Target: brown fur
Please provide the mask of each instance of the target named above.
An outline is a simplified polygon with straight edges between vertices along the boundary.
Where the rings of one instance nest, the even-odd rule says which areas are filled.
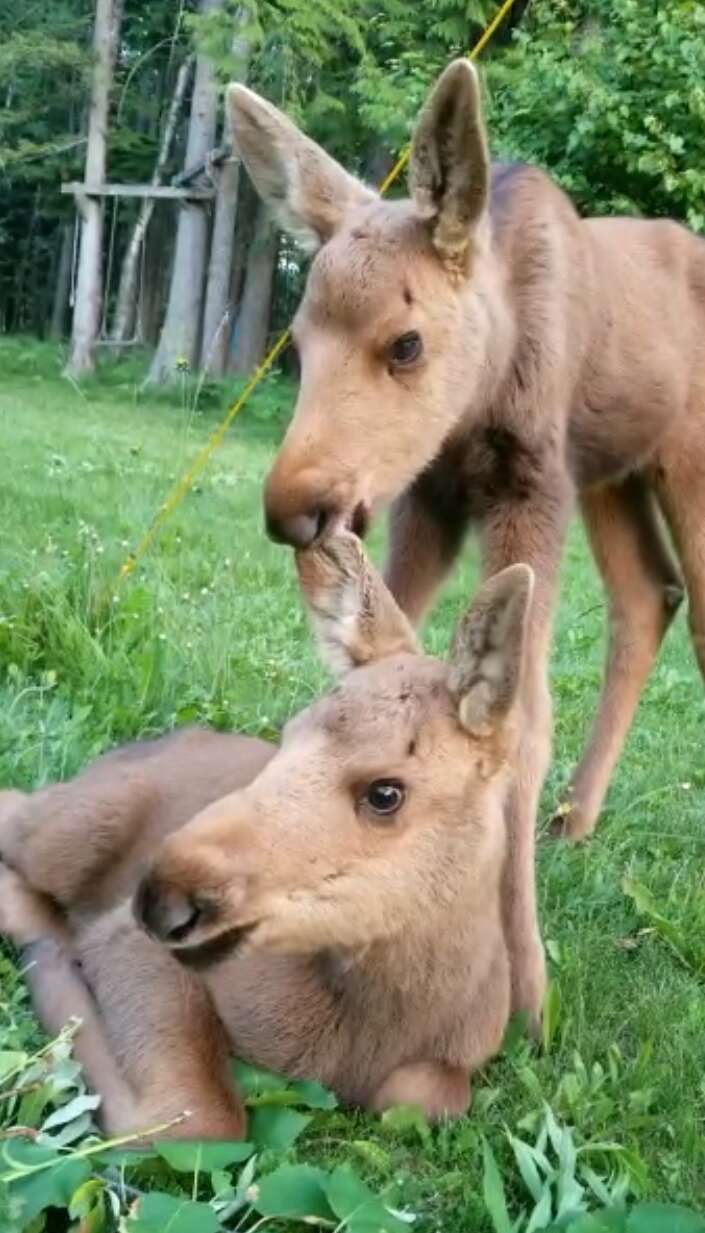
[[[447,68],[423,109],[411,149],[409,201],[387,202],[346,185],[336,218],[316,231],[319,248],[293,328],[303,372],[293,420],[267,481],[264,503],[271,532],[287,542],[307,543],[343,524],[361,527],[379,507],[393,501],[387,581],[410,620],[419,621],[472,526],[479,530],[485,576],[514,561],[530,561],[538,577],[531,634],[533,650],[524,690],[525,738],[509,813],[511,856],[507,872],[508,935],[514,962],[514,1002],[537,1015],[543,990],[543,960],[533,898],[533,839],[538,795],[550,755],[550,718],[545,671],[559,561],[576,491],[608,594],[610,643],[603,694],[593,734],[573,781],[569,807],[559,823],[574,838],[592,831],[645,678],[680,598],[680,577],[657,518],[659,505],[673,534],[690,598],[691,625],[701,667],[705,670],[705,497],[705,243],[674,222],[579,218],[566,195],[537,168],[488,164],[477,80],[467,60]],[[299,137],[288,127],[286,142],[272,142],[276,115],[268,105],[268,131],[260,124],[257,97],[234,86],[229,93],[233,130],[256,185],[267,198],[267,168],[276,167],[287,215],[298,214],[302,196],[336,192],[327,162],[312,160],[310,178],[290,191]],[[423,351],[407,365],[395,361],[394,341],[411,331],[421,336]]]
[[[244,1113],[227,1075],[228,1051],[287,1075],[319,1078],[347,1101],[378,1109],[400,1101],[418,1103],[431,1118],[467,1108],[470,1073],[498,1049],[509,1015],[510,975],[501,904],[508,774],[517,741],[515,703],[521,683],[532,576],[527,566],[514,566],[488,581],[457,628],[447,665],[420,654],[408,623],[352,535],[342,534],[298,556],[301,587],[324,650],[343,676],[338,687],[287,724],[280,747],[211,732],[188,731],[106,755],[73,780],[32,794],[0,797],[0,928],[24,947],[35,1006],[48,1031],[57,1031],[72,1013],[83,1020],[76,1048],[90,1081],[103,1095],[103,1123],[111,1131],[148,1128],[190,1112],[171,1134],[230,1138],[244,1133]],[[405,784],[405,799],[398,812],[380,818],[366,797],[367,786],[381,779]]]

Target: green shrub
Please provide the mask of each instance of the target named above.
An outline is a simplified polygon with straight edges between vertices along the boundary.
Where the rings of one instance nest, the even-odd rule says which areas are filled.
[[[551,171],[584,211],[597,214],[620,213],[675,217],[705,233],[705,8],[694,0],[671,0],[667,5],[647,0],[589,0],[535,0],[510,52],[492,61],[487,73],[494,152],[534,162]]]

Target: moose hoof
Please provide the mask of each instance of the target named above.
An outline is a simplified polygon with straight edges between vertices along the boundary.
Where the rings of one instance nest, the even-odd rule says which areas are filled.
[[[413,1105],[420,1109],[428,1121],[435,1122],[447,1118],[458,1118],[468,1111],[470,1100],[470,1084],[468,1072],[460,1068],[434,1062],[421,1062],[400,1066],[389,1075],[371,1101],[371,1107],[376,1111],[380,1112],[398,1105]]]
[[[41,937],[52,933],[55,925],[55,915],[44,899],[27,884],[22,877],[0,862],[0,933],[6,936],[17,946],[25,946]]]
[[[595,829],[596,819],[576,803],[567,803],[558,807],[549,824],[548,835],[555,839],[563,839],[573,842],[578,842],[589,837]]]

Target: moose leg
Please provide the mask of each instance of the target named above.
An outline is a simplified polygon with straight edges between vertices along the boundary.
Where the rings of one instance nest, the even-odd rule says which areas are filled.
[[[171,1122],[173,1126],[159,1137],[238,1139],[244,1135],[245,1112],[228,1072],[230,1049],[228,1040],[203,981],[134,925],[129,905],[123,905],[94,922],[77,941],[82,974],[98,1006],[110,1048],[136,1099],[129,1124],[119,1129],[147,1131]]]
[[[468,521],[462,514],[447,508],[447,498],[438,493],[438,499],[434,501],[434,493],[429,491],[427,477],[423,477],[416,485],[394,503],[390,515],[389,548],[384,580],[400,606],[413,624],[418,623],[456,559],[464,538]]]
[[[619,756],[643,688],[664,635],[682,599],[682,582],[671,549],[664,535],[653,494],[644,479],[634,475],[619,485],[590,490],[581,495],[581,505],[591,547],[608,595],[609,642],[603,690],[588,746],[572,778],[565,809],[559,809],[551,829],[576,840],[587,836],[594,830],[614,766]]]
[[[703,485],[703,451],[699,442],[688,441],[689,448],[679,450],[665,456],[655,473],[656,490],[665,516],[671,530],[684,576],[688,599],[688,622],[694,649],[701,674],[705,681],[705,491]]]
[[[57,1036],[73,1017],[82,1022],[74,1042],[74,1055],[83,1068],[89,1086],[103,1097],[100,1114],[103,1129],[110,1134],[151,1130],[175,1123],[159,1137],[240,1139],[244,1130],[244,1111],[228,1075],[228,1041],[200,978],[182,969],[172,956],[135,928],[125,905],[88,926],[76,939],[72,937],[61,914],[40,894],[27,885],[21,877],[0,863],[0,929],[21,949],[34,1010],[48,1036]]]
[[[130,776],[115,774],[101,782],[94,769],[92,776],[86,773],[67,783],[56,783],[29,795],[21,795],[4,810],[0,801],[0,859],[21,874],[33,888],[47,895],[66,908],[76,904],[94,889],[102,877],[122,860],[137,836],[147,828],[155,807],[154,791]]]
[[[105,1035],[96,1006],[81,976],[67,928],[61,916],[48,901],[28,886],[21,877],[0,863],[0,933],[7,935],[21,951],[25,977],[31,996],[34,1010],[45,1032],[51,1037],[57,1036],[72,1018],[80,1020],[80,1026],[74,1039],[73,1053],[82,1068],[89,1086],[102,1095],[101,1118],[106,1129],[116,1129],[135,1122],[135,1097],[120,1072]]]
[[[467,1111],[470,1103],[470,1084],[468,1072],[458,1067],[454,1067],[437,1062],[422,1062],[400,1066],[389,1075],[375,1094],[370,1103],[372,1109],[380,1112],[397,1105],[414,1105],[420,1108],[428,1120],[435,1121],[445,1117],[459,1117]]]
[[[551,747],[551,705],[547,677],[553,607],[562,547],[573,502],[572,486],[566,473],[561,471],[537,478],[530,497],[524,500],[512,499],[496,506],[485,518],[482,529],[483,572],[487,578],[510,564],[523,562],[533,566],[535,585],[529,620],[528,644],[530,651],[523,681],[516,771],[510,784],[507,811],[508,850],[502,890],[504,925],[511,970],[511,1009],[527,1013],[533,1030],[538,1030],[545,988],[545,963],[537,916],[534,867],[536,818],[540,791],[549,763]]]

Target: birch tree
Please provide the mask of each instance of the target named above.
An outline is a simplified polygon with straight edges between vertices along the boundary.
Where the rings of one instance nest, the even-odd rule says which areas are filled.
[[[150,384],[163,384],[174,379],[181,363],[193,367],[198,360],[200,339],[208,231],[208,215],[203,204],[186,201],[180,210],[168,304],[158,346],[152,361],[147,379]],[[185,162],[185,168],[205,161],[215,142],[218,92],[213,66],[202,52],[197,57]],[[200,0],[199,15],[205,15],[222,9],[224,0]]]
[[[207,278],[202,337],[201,366],[210,377],[222,377],[225,371],[231,304],[230,295],[239,183],[240,162],[233,155],[224,162],[219,175]],[[233,69],[230,80],[246,82],[251,50],[250,41],[244,32],[237,31],[232,44]],[[222,144],[233,147],[227,108],[224,113]],[[248,15],[241,9],[236,16],[237,26],[243,27]]]
[[[128,242],[122,264],[111,336],[112,341],[117,344],[125,344],[133,334],[136,322],[141,259],[146,235],[156,204],[155,198],[147,196],[143,198]],[[179,68],[170,105],[163,128],[159,150],[150,182],[153,188],[163,183],[177,126],[193,71],[195,61],[193,56],[189,56]]]
[[[66,375],[76,378],[94,371],[94,349],[100,327],[102,300],[102,255],[104,200],[86,192],[77,195],[76,201],[81,217],[81,237],[70,355],[65,370]],[[93,46],[94,53],[84,180],[87,189],[105,182],[108,117],[111,87],[124,0],[96,0]]]

